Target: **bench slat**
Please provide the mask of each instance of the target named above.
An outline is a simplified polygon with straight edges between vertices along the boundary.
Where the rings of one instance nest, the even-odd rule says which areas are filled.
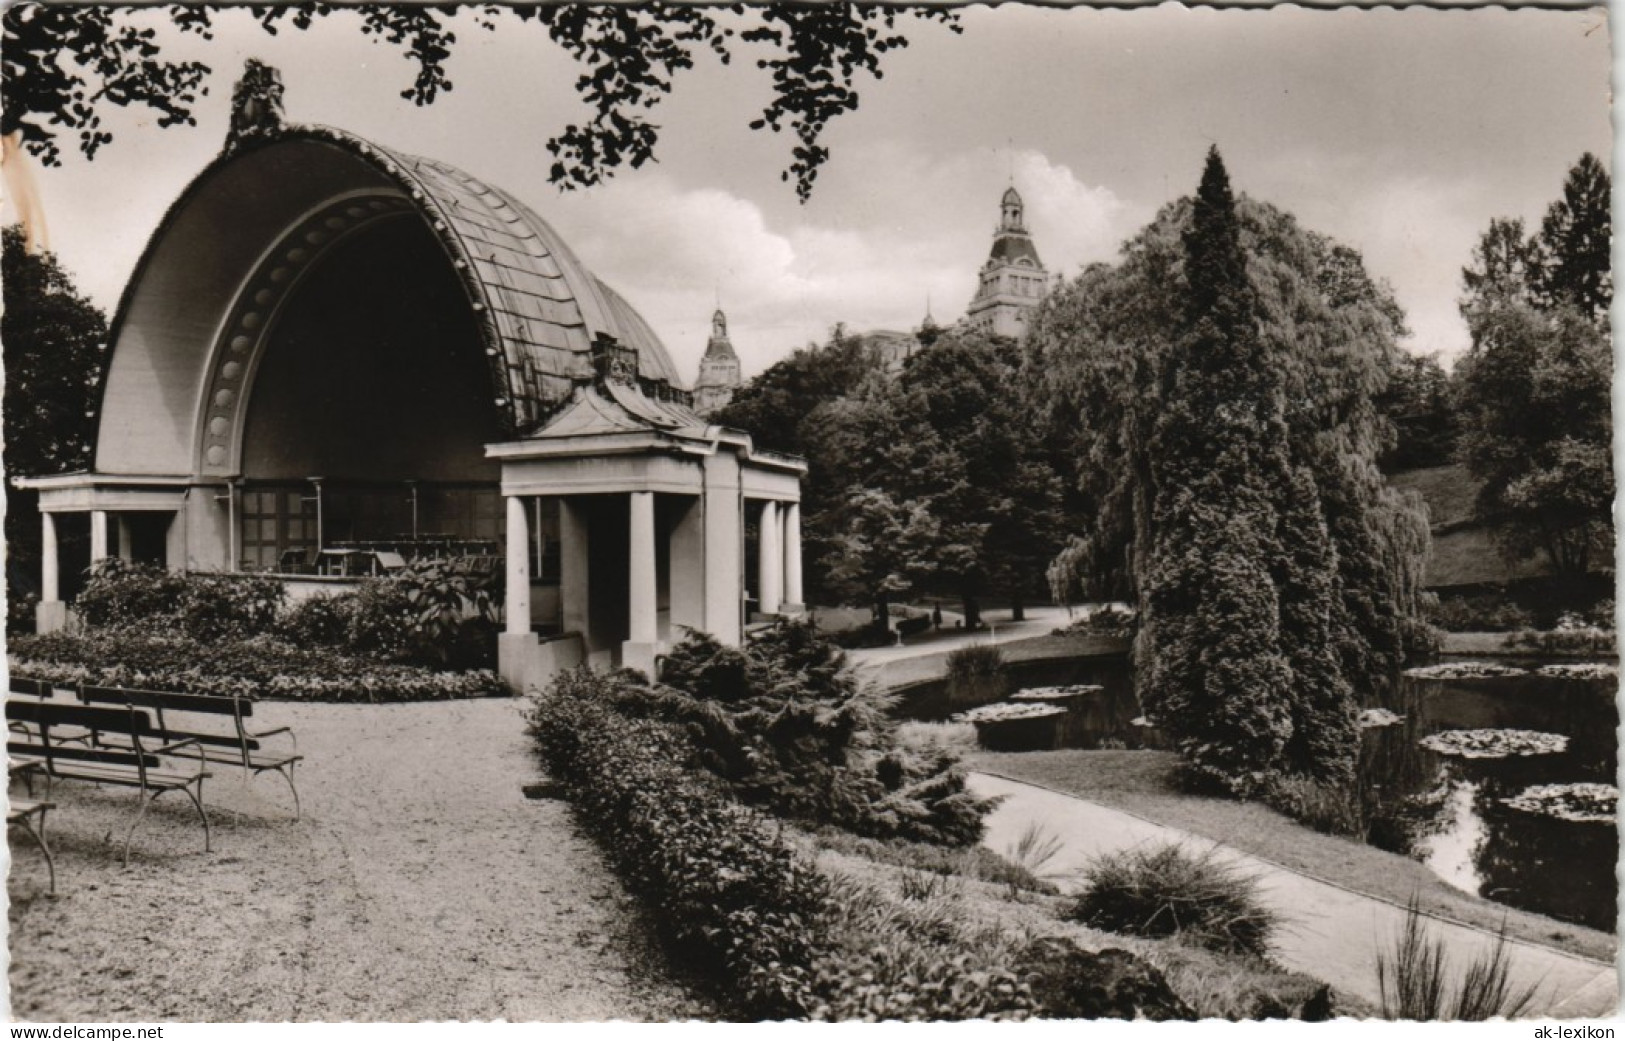
[[[57,702],[8,699],[6,703],[7,720],[51,726],[62,725],[82,727],[88,729],[146,737],[153,733],[150,717],[145,712],[128,709],[104,708]]]
[[[89,685],[80,687],[80,700],[89,703],[116,704],[131,704],[147,708],[248,717],[252,716],[252,700],[245,698]]]
[[[143,765],[149,768],[157,768],[163,764],[157,756],[149,754],[141,756],[132,751],[77,745],[52,745],[48,747],[41,744],[8,741],[7,750],[11,757],[22,757],[30,761],[48,762],[59,759],[66,759],[84,762],[135,767]]]

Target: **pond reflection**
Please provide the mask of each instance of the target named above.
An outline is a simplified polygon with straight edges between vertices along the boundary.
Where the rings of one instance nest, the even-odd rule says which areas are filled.
[[[1580,680],[1529,675],[1477,679],[1403,678],[1394,704],[1382,706],[1406,716],[1402,725],[1365,730],[1362,743],[1362,789],[1372,844],[1418,858],[1451,885],[1499,902],[1608,931],[1615,929],[1617,836],[1613,823],[1567,821],[1510,807],[1505,803],[1533,785],[1587,781],[1614,783],[1617,716],[1615,680]],[[1417,742],[1445,729],[1529,729],[1569,737],[1566,751],[1546,754],[1474,759],[1433,753]]]
[[[1504,803],[1536,784],[1616,781],[1617,680],[1552,677],[1530,672],[1506,677],[1463,679],[1404,677],[1389,703],[1363,706],[1388,709],[1402,718],[1397,724],[1362,731],[1360,794],[1368,844],[1416,858],[1457,888],[1509,905],[1607,931],[1615,930],[1618,839],[1614,823],[1565,820],[1509,807]],[[1068,742],[1077,748],[1158,748],[1156,732],[1132,725],[1139,712],[1128,662],[1121,657],[1016,663],[993,686],[956,685],[940,680],[903,691],[902,715],[936,720],[1029,687],[1084,683],[1104,686]],[[1537,755],[1474,759],[1432,752],[1418,743],[1430,734],[1457,729],[1520,729],[1568,736],[1565,751]],[[1539,662],[1506,662],[1533,670]]]

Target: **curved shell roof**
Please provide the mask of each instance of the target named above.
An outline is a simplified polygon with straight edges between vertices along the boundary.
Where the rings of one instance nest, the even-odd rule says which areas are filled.
[[[370,150],[386,162],[385,170],[417,190],[410,193],[434,212],[433,229],[451,248],[457,265],[478,295],[476,308],[499,342],[509,369],[509,389],[518,400],[533,399],[540,407],[516,418],[520,428],[533,424],[550,407],[568,398],[570,381],[592,376],[590,349],[596,334],[607,334],[637,351],[639,377],[682,386],[673,362],[655,332],[625,299],[592,274],[548,223],[517,199],[443,162],[393,151],[332,128],[312,127],[284,131],[279,137],[304,130]]]
[[[103,386],[97,465],[132,471],[186,472],[183,460],[197,441],[180,420],[154,425],[152,415],[183,416],[198,380],[186,374],[221,350],[207,345],[210,329],[243,306],[239,298],[257,276],[255,264],[319,209],[357,198],[395,197],[418,215],[438,240],[463,284],[479,327],[492,393],[508,436],[521,436],[536,429],[570,399],[573,385],[594,376],[593,343],[606,334],[636,353],[638,378],[646,391],[681,409],[683,384],[660,338],[631,305],[592,274],[548,223],[510,195],[445,163],[389,149],[339,129],[315,125],[287,125],[243,140],[220,155],[189,184],[150,239],[121,300],[110,334],[109,372]]]

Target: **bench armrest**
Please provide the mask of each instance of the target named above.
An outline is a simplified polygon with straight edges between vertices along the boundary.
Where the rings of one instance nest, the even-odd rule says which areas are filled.
[[[259,731],[244,731],[246,736],[253,739],[260,739],[272,736],[286,735],[292,743],[294,748],[297,749],[297,739],[289,726],[283,726]]]

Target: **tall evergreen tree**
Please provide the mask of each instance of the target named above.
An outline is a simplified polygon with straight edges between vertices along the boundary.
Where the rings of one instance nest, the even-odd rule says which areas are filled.
[[[1286,214],[1232,197],[1223,162],[1211,154],[1196,201],[1174,203],[1126,247],[1121,265],[1096,265],[1042,307],[1028,344],[1028,373],[1055,422],[1072,428],[1079,485],[1094,508],[1051,574],[1062,583],[1081,578],[1092,596],[1135,596],[1143,612],[1136,657],[1143,706],[1172,733],[1187,759],[1236,790],[1249,790],[1277,770],[1334,780],[1348,777],[1356,747],[1352,691],[1392,684],[1404,651],[1427,529],[1414,505],[1398,501],[1375,467],[1390,427],[1372,402],[1384,387],[1401,315],[1385,289],[1368,279],[1357,254],[1298,228]]]
[[[1418,499],[1389,487],[1376,463],[1393,439],[1390,417],[1379,404],[1400,356],[1396,341],[1405,323],[1389,289],[1368,277],[1357,252],[1299,227],[1288,213],[1242,197],[1234,205],[1267,364],[1284,386],[1287,452],[1293,468],[1308,468],[1330,540],[1339,603],[1331,616],[1331,645],[1346,683],[1363,694],[1379,695],[1396,683],[1401,665],[1426,634],[1419,617],[1422,570],[1429,544],[1425,510]],[[1067,433],[1079,501],[1089,508],[1073,511],[1076,536],[1051,567],[1052,589],[1058,598],[1144,599],[1160,474],[1153,469],[1153,435],[1167,412],[1163,377],[1183,336],[1187,286],[1185,233],[1193,223],[1194,203],[1184,198],[1166,206],[1156,219],[1124,245],[1120,263],[1093,265],[1041,304],[1027,341],[1024,383],[1034,388],[1030,410]]]
[[[1563,196],[1549,207],[1536,240],[1540,261],[1534,286],[1548,309],[1565,304],[1573,306],[1588,318],[1598,319],[1606,317],[1612,298],[1611,253],[1611,182],[1607,172],[1593,155],[1586,152],[1571,169],[1564,183]]]
[[[1282,554],[1272,478],[1285,472],[1285,409],[1279,381],[1270,371],[1259,332],[1256,299],[1248,278],[1228,176],[1216,148],[1209,153],[1185,241],[1186,302],[1183,333],[1163,373],[1162,413],[1153,435],[1151,459],[1156,491],[1141,633],[1141,703],[1150,718],[1170,733],[1189,762],[1239,790],[1255,786],[1279,762],[1292,734],[1292,668],[1281,638],[1281,601],[1270,569]]]

